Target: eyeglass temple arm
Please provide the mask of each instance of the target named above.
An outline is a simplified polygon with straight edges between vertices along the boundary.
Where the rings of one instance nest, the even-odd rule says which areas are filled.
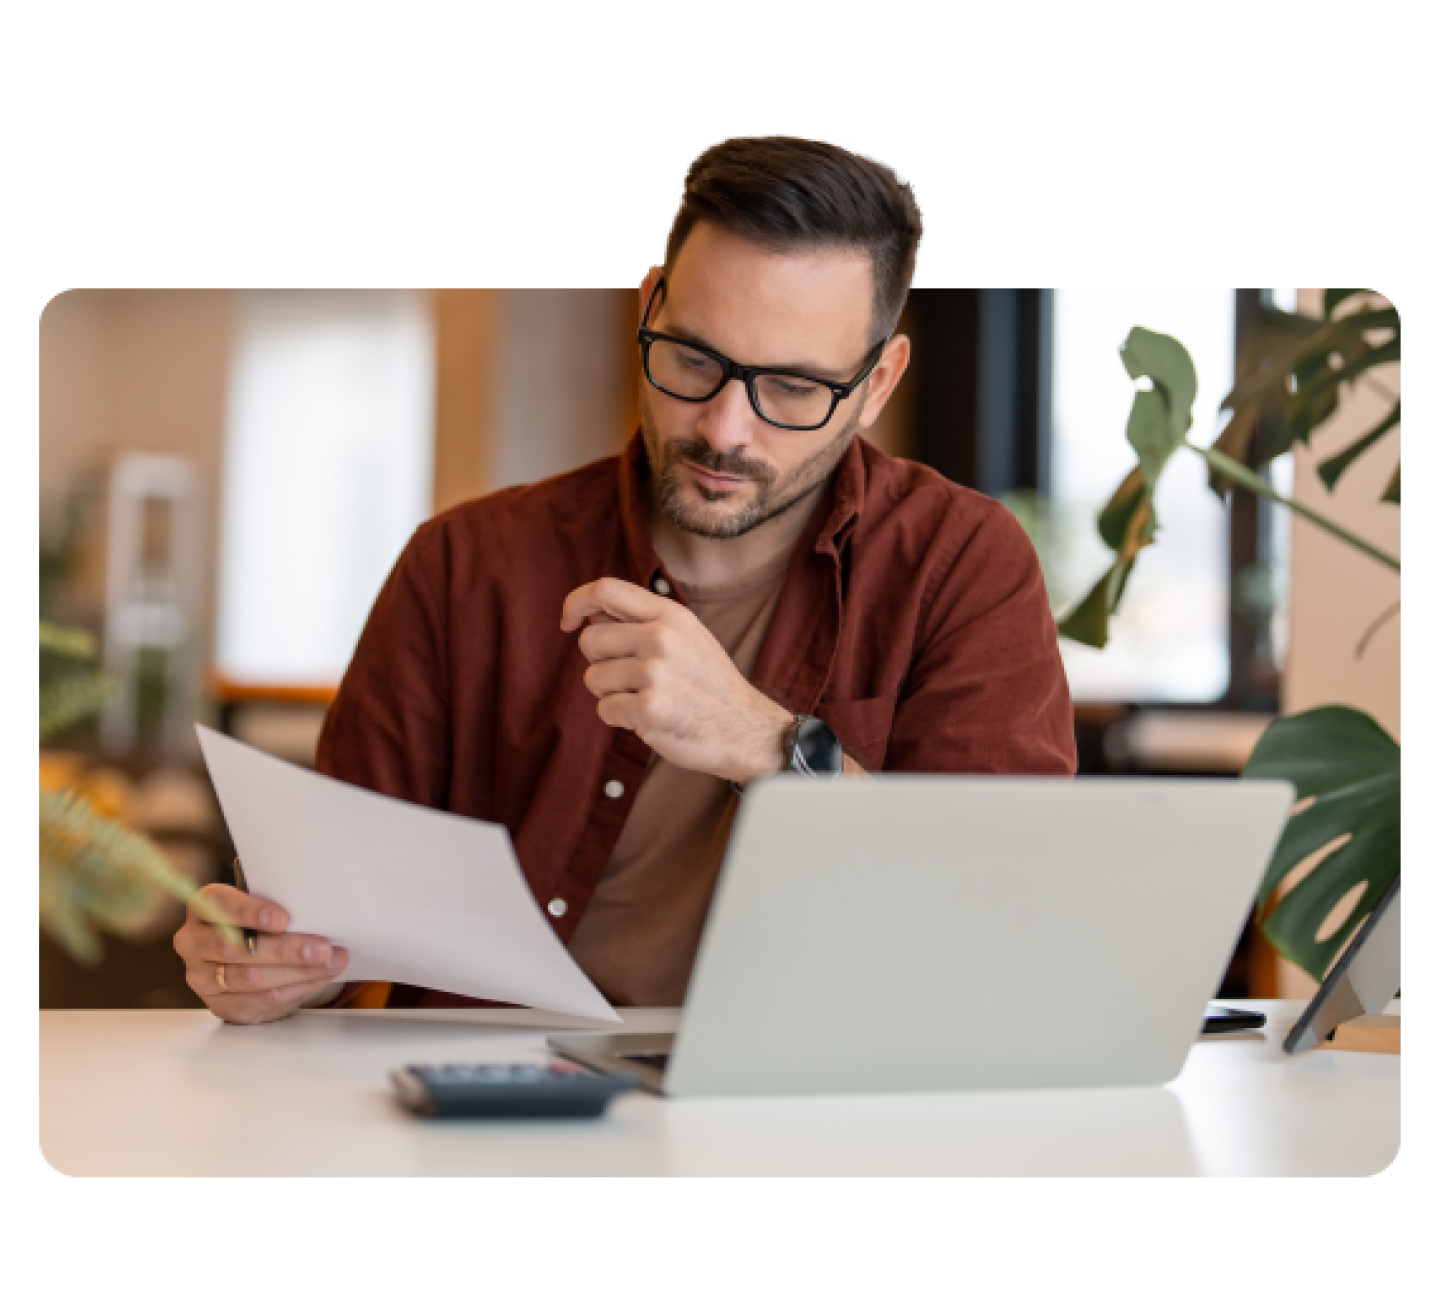
[[[641,328],[648,327],[649,319],[655,300],[665,286],[665,281],[663,275],[657,282],[646,304],[642,320]]]

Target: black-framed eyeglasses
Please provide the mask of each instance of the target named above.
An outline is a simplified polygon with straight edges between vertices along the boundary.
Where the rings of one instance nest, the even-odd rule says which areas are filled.
[[[659,391],[682,401],[705,402],[715,397],[732,379],[743,382],[755,413],[770,425],[789,430],[816,430],[828,423],[837,407],[867,380],[878,364],[886,344],[884,340],[873,349],[857,376],[842,384],[794,371],[740,365],[714,350],[647,328],[651,309],[665,282],[661,279],[651,294],[637,337],[647,381]]]

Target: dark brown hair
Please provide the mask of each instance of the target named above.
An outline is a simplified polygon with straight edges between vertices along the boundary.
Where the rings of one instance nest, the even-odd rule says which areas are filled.
[[[829,247],[864,251],[871,258],[874,284],[873,335],[876,342],[894,332],[908,293],[922,229],[921,217],[910,187],[885,166],[826,143],[790,137],[734,138],[709,148],[694,161],[687,173],[683,198],[667,242],[665,269],[671,271],[682,245],[696,224],[705,220],[772,250],[786,253]]]

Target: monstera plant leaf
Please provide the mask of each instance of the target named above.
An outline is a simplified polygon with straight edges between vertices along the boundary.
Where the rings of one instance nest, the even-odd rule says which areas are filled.
[[[1401,469],[1398,462],[1391,479],[1382,495],[1382,501],[1388,501],[1398,506],[1401,502]]]
[[[1151,387],[1137,390],[1125,432],[1138,460],[1099,516],[1096,528],[1116,558],[1084,598],[1057,623],[1061,636],[1100,649],[1109,643],[1109,619],[1117,610],[1138,554],[1156,538],[1155,487],[1175,452],[1184,446],[1200,454],[1210,467],[1210,486],[1221,497],[1236,485],[1277,502],[1388,567],[1399,570],[1397,558],[1331,520],[1317,508],[1280,496],[1257,471],[1298,442],[1308,443],[1311,430],[1336,410],[1341,384],[1352,384],[1373,368],[1400,360],[1400,318],[1393,307],[1375,304],[1375,294],[1363,289],[1328,290],[1323,320],[1263,307],[1257,329],[1241,345],[1240,378],[1221,406],[1231,416],[1212,446],[1200,448],[1188,440],[1198,380],[1188,351],[1176,339],[1136,326],[1121,349],[1122,362],[1132,379],[1149,379]],[[1400,423],[1398,398],[1385,418],[1318,467],[1322,479],[1330,489],[1357,458]],[[1397,506],[1401,500],[1399,465],[1381,497]]]
[[[1217,495],[1236,487],[1277,502],[1395,572],[1399,559],[1327,517],[1322,511],[1278,494],[1258,471],[1297,442],[1308,443],[1311,431],[1337,409],[1342,385],[1352,385],[1374,368],[1400,359],[1399,314],[1365,289],[1327,290],[1322,320],[1264,308],[1257,331],[1240,345],[1240,377],[1221,407],[1232,414],[1212,446],[1199,448],[1187,439],[1196,392],[1195,372],[1187,351],[1174,339],[1136,326],[1120,352],[1130,378],[1151,381],[1135,395],[1125,434],[1138,460],[1098,517],[1097,530],[1115,560],[1082,600],[1059,622],[1060,635],[1101,649],[1108,643],[1108,620],[1117,608],[1139,552],[1156,539],[1155,488],[1174,453],[1184,446],[1204,457]],[[1274,722],[1261,739],[1242,775],[1291,781],[1301,802],[1281,837],[1258,898],[1261,909],[1296,866],[1324,851],[1313,869],[1279,900],[1262,927],[1275,949],[1318,979],[1400,870],[1400,758],[1398,746],[1371,718],[1351,708],[1326,707]],[[1400,423],[1399,399],[1393,399],[1389,414],[1318,468],[1331,489],[1356,459]],[[1397,505],[1401,499],[1398,464],[1382,497]],[[1337,921],[1336,910],[1359,887],[1359,899]]]
[[[1400,319],[1394,307],[1375,305],[1376,294],[1363,289],[1327,289],[1323,321],[1263,307],[1257,326],[1240,348],[1240,379],[1221,405],[1231,416],[1214,445],[1219,452],[1257,471],[1297,443],[1308,444],[1312,430],[1336,411],[1341,384],[1352,384],[1374,368],[1401,360]],[[1322,478],[1331,490],[1349,464],[1400,422],[1398,402],[1385,419],[1319,468]],[[1233,483],[1223,470],[1212,465],[1211,484],[1217,494],[1224,494]]]
[[[1262,736],[1241,776],[1288,781],[1295,786],[1300,806],[1285,828],[1260,888],[1256,908],[1263,907],[1282,879],[1304,860],[1337,841],[1346,838],[1282,898],[1263,925],[1263,932],[1278,951],[1319,981],[1351,934],[1377,903],[1400,870],[1400,748],[1370,716],[1349,707],[1326,706],[1274,721]],[[1340,901],[1358,885],[1365,890],[1341,925],[1321,939],[1320,932]]]
[[[1191,427],[1193,406],[1198,390],[1196,371],[1188,351],[1175,338],[1137,326],[1132,329],[1119,353],[1131,379],[1150,378],[1153,388],[1136,392],[1126,434],[1136,452],[1146,485],[1152,491],[1170,457],[1184,441]]]
[[[1119,352],[1131,379],[1149,378],[1153,387],[1137,390],[1125,433],[1137,456],[1137,464],[1116,491],[1098,519],[1098,528],[1104,543],[1116,553],[1114,564],[1059,624],[1060,635],[1099,649],[1108,643],[1108,620],[1117,608],[1138,552],[1153,542],[1158,523],[1154,511],[1154,490],[1163,470],[1188,433],[1199,382],[1188,351],[1174,338],[1135,326]]]
[[[1352,462],[1399,423],[1401,418],[1401,404],[1397,399],[1391,410],[1381,421],[1342,450],[1319,464],[1315,469],[1328,490],[1333,490],[1340,477]],[[1397,497],[1391,501],[1398,501],[1398,485],[1397,481]]]

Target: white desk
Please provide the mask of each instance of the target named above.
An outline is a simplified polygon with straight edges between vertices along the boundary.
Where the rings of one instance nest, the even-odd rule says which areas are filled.
[[[1399,1150],[1400,1057],[1322,1051],[1291,1059],[1278,1046],[1302,1006],[1297,1002],[1259,1002],[1271,1019],[1265,1036],[1218,1036],[1197,1042],[1179,1079],[1164,1088],[837,1097],[660,1100],[640,1093],[620,1098],[598,1122],[427,1122],[405,1115],[390,1099],[386,1072],[405,1063],[548,1059],[542,1038],[562,1021],[531,1011],[308,1012],[282,1023],[257,1027],[223,1026],[206,1011],[41,1011],[41,1145],[52,1166],[70,1175],[1362,1175],[1382,1170]],[[647,1032],[673,1026],[674,1011],[624,1011],[627,1028]]]

